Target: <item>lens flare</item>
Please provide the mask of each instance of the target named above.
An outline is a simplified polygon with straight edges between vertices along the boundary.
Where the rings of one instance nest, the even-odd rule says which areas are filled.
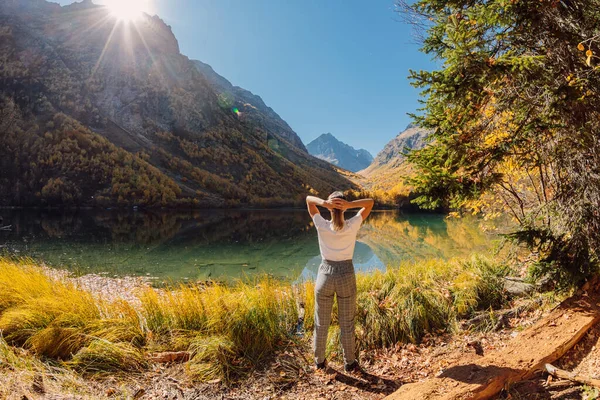
[[[234,102],[234,98],[231,94],[227,93],[221,93],[218,97],[218,103],[221,108],[226,109],[232,109],[233,107]]]
[[[125,21],[131,21],[136,19],[140,17],[143,12],[147,10],[147,0],[107,0],[105,3],[110,10],[112,14],[120,20]]]

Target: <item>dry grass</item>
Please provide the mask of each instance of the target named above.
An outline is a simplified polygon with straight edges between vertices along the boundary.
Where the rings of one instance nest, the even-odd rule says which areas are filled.
[[[484,257],[475,256],[468,260],[441,261],[437,260],[404,265],[399,268],[357,277],[358,296],[357,301],[358,309],[356,330],[358,347],[362,349],[389,347],[399,342],[406,342],[418,343],[425,334],[453,331],[457,328],[457,319],[469,316],[475,311],[501,307],[507,300],[504,290],[502,278],[509,273],[507,268]],[[340,348],[332,345],[331,350],[334,355],[342,354]],[[312,319],[307,323],[312,326]]]
[[[176,348],[189,347],[193,354],[190,371],[200,380],[205,381],[215,379],[216,371],[220,371],[222,379],[227,380],[234,376],[241,376],[242,372],[256,366],[273,354],[277,348],[293,339],[290,334],[297,320],[297,309],[291,286],[282,284],[269,278],[265,278],[253,283],[239,283],[235,286],[213,285],[207,287],[191,286],[181,286],[162,292],[150,288],[141,293],[142,315],[153,338],[155,348],[166,350]],[[207,363],[219,364],[210,367]]]
[[[24,396],[31,398],[37,398],[40,394],[32,393],[34,381],[40,382],[46,392],[51,393],[67,393],[80,398],[91,399],[98,398],[98,394],[91,389],[89,383],[76,373],[70,369],[53,366],[43,362],[23,349],[11,346],[0,336],[0,399],[20,399]]]
[[[107,340],[97,339],[90,342],[86,347],[82,347],[66,364],[80,371],[90,373],[98,373],[124,371],[129,372],[139,372],[145,370],[149,364],[145,358],[142,351],[129,343],[121,342],[112,342]]]
[[[228,382],[235,381],[254,368],[262,365],[278,351],[298,340],[293,334],[298,317],[297,302],[303,302],[306,310],[304,326],[309,333],[313,328],[314,284],[309,281],[295,287],[269,278],[233,285],[180,285],[160,290],[149,288],[140,289],[136,306],[124,301],[106,302],[71,284],[49,278],[29,260],[15,261],[0,258],[0,330],[7,344],[56,361],[64,367],[87,373],[143,371],[149,367],[144,354],[149,351],[188,350],[192,354],[186,368],[194,378],[203,381],[218,379]],[[501,305],[504,299],[500,277],[508,272],[504,268],[480,256],[467,261],[435,261],[405,265],[386,272],[357,276],[358,295],[357,340],[361,349],[385,347],[401,342],[418,342],[425,334],[454,330],[458,317],[470,315],[473,311]],[[332,340],[328,348],[332,356],[340,353],[338,341]]]

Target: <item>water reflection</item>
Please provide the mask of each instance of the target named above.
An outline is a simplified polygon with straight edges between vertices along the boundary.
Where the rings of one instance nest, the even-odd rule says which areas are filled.
[[[52,265],[72,269],[80,273],[101,272],[116,275],[150,275],[164,280],[199,279],[215,279],[224,280],[267,273],[290,280],[309,279],[315,276],[320,261],[317,236],[309,217],[305,211],[267,211],[205,210],[189,212],[126,212],[81,210],[74,212],[22,211],[0,210],[5,223],[13,226],[12,231],[0,232],[0,244],[6,251],[40,259]],[[374,212],[360,232],[354,258],[355,266],[360,271],[381,270],[405,260],[433,258],[447,258],[489,248],[489,236],[483,234],[474,220],[447,220],[438,215],[416,214],[403,215],[396,212]]]
[[[369,245],[360,241],[357,241],[354,254],[353,262],[356,272],[367,272],[376,270],[385,271],[386,267],[385,265],[373,251]],[[297,280],[299,281],[308,280],[315,280],[321,260],[320,254],[309,260],[306,265],[300,276]]]

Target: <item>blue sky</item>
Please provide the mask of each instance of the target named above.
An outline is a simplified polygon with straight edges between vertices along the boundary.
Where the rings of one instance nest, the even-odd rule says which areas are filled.
[[[402,22],[394,7],[394,0],[148,0],[150,8],[170,25],[179,42],[182,53],[192,59],[197,59],[209,64],[231,82],[261,96],[299,135],[306,144],[327,131],[356,148],[365,148],[374,155],[411,121],[405,113],[417,110],[418,92],[407,81],[408,69],[432,69],[434,65],[429,57],[420,53],[410,26]],[[59,0],[60,4],[69,4],[72,0]]]

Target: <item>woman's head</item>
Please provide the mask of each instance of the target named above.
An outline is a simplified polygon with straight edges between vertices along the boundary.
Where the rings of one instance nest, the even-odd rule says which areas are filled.
[[[342,210],[336,209],[331,209],[332,218],[332,222],[333,228],[336,232],[344,228],[344,214]],[[329,195],[328,200],[341,199],[345,200],[345,197],[343,193],[339,191],[336,191]]]

